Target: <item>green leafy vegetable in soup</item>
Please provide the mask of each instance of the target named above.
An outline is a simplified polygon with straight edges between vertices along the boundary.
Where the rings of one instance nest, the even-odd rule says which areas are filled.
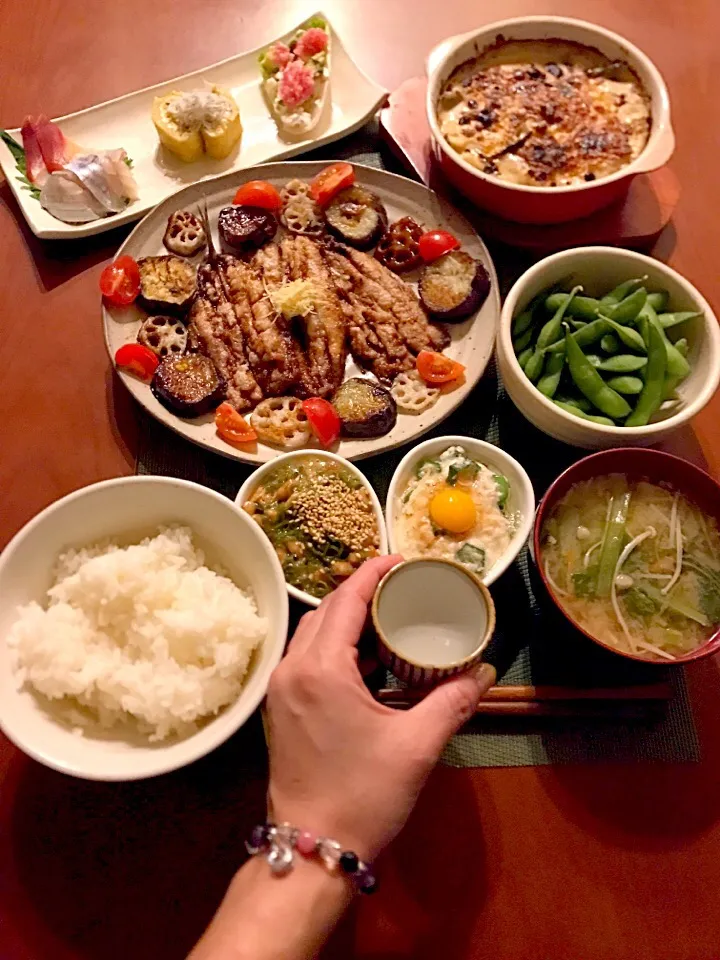
[[[644,481],[630,482],[624,475],[609,475],[574,485],[559,502],[543,525],[541,562],[547,580],[560,606],[590,634],[624,652],[656,660],[672,660],[701,646],[720,623],[720,534],[716,523],[685,497],[667,487]]]
[[[273,543],[288,583],[317,598],[324,597],[354,572],[366,559],[379,555],[379,533],[372,503],[367,490],[357,477],[339,464],[320,457],[307,456],[284,464],[269,472],[242,508],[252,516]]]

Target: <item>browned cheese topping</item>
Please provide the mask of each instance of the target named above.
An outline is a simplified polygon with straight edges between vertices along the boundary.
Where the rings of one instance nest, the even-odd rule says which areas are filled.
[[[636,158],[647,143],[650,124],[650,102],[637,77],[625,63],[611,62],[598,52],[581,46],[557,41],[507,42],[458,67],[447,82],[438,101],[438,121],[443,135],[464,160],[484,172],[511,182],[539,186],[557,186],[592,180],[612,174]]]

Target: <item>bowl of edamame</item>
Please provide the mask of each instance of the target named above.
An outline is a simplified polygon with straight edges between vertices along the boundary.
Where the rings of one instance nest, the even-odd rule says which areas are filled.
[[[598,246],[577,248],[552,255],[532,266],[513,286],[504,304],[497,340],[499,366],[507,392],[521,413],[539,429],[566,443],[590,449],[658,443],[690,420],[708,403],[720,384],[720,327],[708,303],[691,283],[664,263],[634,251]]]

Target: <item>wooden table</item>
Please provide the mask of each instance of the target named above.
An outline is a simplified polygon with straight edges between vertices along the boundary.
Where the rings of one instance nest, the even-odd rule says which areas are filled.
[[[689,671],[704,758],[701,764],[551,767],[479,770],[437,770],[402,836],[384,858],[384,891],[351,912],[327,950],[328,957],[529,960],[706,960],[720,956],[720,738],[717,721],[718,664],[709,661]],[[182,957],[207,922],[238,860],[239,838],[262,813],[265,759],[257,754],[258,730],[250,728],[194,768],[156,781],[116,786],[73,781],[34,764],[0,738],[0,959],[10,960],[162,960]],[[0,373],[4,433],[0,461],[0,546],[42,507],[81,485],[134,470],[137,430],[131,398],[113,377],[100,332],[97,276],[127,231],[54,247],[31,237],[5,184],[0,189]],[[26,113],[63,114],[213,62],[277,35],[315,9],[317,0],[125,0],[120,4],[57,0],[0,0],[0,119],[5,127],[19,124]],[[672,163],[684,189],[676,218],[653,251],[688,275],[718,309],[717,258],[720,185],[716,175],[717,87],[720,7],[707,0],[681,6],[671,1],[560,0],[552,12],[593,19],[635,40],[661,66],[671,91],[678,147]],[[325,0],[323,5],[362,68],[390,89],[422,71],[425,52],[443,37],[492,19],[548,11],[541,0],[453,0]],[[683,444],[693,456],[703,453],[713,474],[720,475],[720,397],[695,422]]]

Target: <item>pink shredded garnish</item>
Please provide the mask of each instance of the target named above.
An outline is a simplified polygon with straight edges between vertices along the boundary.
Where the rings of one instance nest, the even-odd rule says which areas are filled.
[[[283,68],[288,63],[292,57],[292,54],[288,46],[280,42],[277,42],[269,47],[267,51],[267,55],[270,61],[279,68]]]
[[[304,59],[308,59],[326,49],[328,44],[328,35],[323,29],[316,27],[311,27],[298,39],[293,52],[298,56]]]
[[[286,65],[281,74],[278,92],[280,100],[289,108],[297,107],[311,97],[314,91],[314,77],[312,69],[301,61],[296,59]]]

